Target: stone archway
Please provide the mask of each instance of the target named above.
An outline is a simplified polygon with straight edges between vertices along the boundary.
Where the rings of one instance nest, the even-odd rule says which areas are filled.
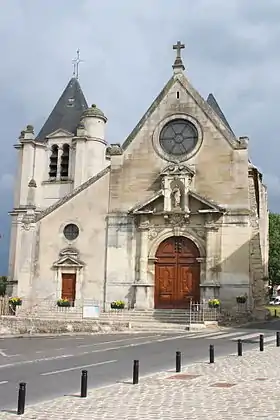
[[[191,300],[198,303],[200,299],[200,264],[198,260],[200,256],[200,252],[194,242],[187,238],[182,236],[173,236],[164,240],[159,246],[156,253],[155,274],[154,305],[155,309],[180,309],[187,308]]]

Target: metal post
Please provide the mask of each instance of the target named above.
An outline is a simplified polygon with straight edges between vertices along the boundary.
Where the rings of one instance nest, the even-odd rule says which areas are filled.
[[[82,370],[81,379],[81,398],[86,398],[87,396],[87,384],[88,374],[87,370]]]
[[[176,353],[176,370],[177,374],[179,372],[181,372],[181,353],[182,352],[178,351]]]
[[[24,413],[25,407],[26,389],[26,383],[23,382],[19,384],[18,400],[18,404],[17,415],[23,415]]]
[[[260,347],[260,351],[264,351],[264,338],[263,334],[260,334],[260,340],[259,345]]]
[[[238,339],[237,348],[238,346],[238,356],[242,356],[242,340],[240,339]]]
[[[277,317],[277,310],[275,309],[274,313],[274,317]]]
[[[276,346],[279,347],[280,347],[280,332],[277,332],[276,335]]]
[[[210,363],[214,363],[214,345],[210,345],[209,349],[209,353]]]
[[[133,385],[135,385],[139,383],[139,360],[134,360],[133,367]]]

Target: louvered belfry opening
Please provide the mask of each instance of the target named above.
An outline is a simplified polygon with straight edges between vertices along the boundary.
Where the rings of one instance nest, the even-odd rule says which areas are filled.
[[[69,162],[70,152],[70,148],[68,144],[64,144],[63,147],[61,158],[60,175],[61,178],[68,178],[69,176]]]
[[[52,149],[51,157],[50,155],[49,172],[49,177],[53,179],[54,179],[57,177],[58,161],[58,147],[57,145],[53,145],[51,151]]]

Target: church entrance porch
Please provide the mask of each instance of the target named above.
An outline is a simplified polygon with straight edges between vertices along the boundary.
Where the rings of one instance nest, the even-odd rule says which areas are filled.
[[[74,304],[76,296],[76,273],[62,273],[62,285],[61,298],[63,299],[67,299],[70,303],[71,301],[71,306],[74,306]]]
[[[155,274],[155,281],[154,304],[155,309],[184,309],[189,307],[190,301],[199,302],[200,298],[200,265],[197,259],[200,257],[198,248],[192,241],[184,237],[179,236],[177,237],[171,237],[163,241],[160,245],[156,253]]]

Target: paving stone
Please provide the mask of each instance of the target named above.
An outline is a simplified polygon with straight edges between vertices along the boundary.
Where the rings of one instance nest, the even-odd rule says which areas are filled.
[[[158,420],[174,420],[186,418],[186,412],[192,420],[210,419],[221,420],[280,419],[280,401],[277,391],[280,384],[280,349],[268,344],[263,354],[256,349],[244,353],[243,358],[231,355],[223,358],[217,358],[215,364],[209,364],[205,362],[197,363],[188,366],[182,370],[182,374],[187,375],[192,379],[183,379],[173,378],[179,375],[174,372],[165,372],[140,380],[140,384],[135,386],[125,383],[119,383],[111,386],[89,391],[86,399],[67,397],[57,398],[52,401],[38,404],[26,408],[24,420],[45,420],[49,419],[70,420],[109,420],[119,418],[123,420]],[[0,413],[0,419],[6,420],[16,418],[12,413]],[[220,384],[227,386],[216,386]]]

